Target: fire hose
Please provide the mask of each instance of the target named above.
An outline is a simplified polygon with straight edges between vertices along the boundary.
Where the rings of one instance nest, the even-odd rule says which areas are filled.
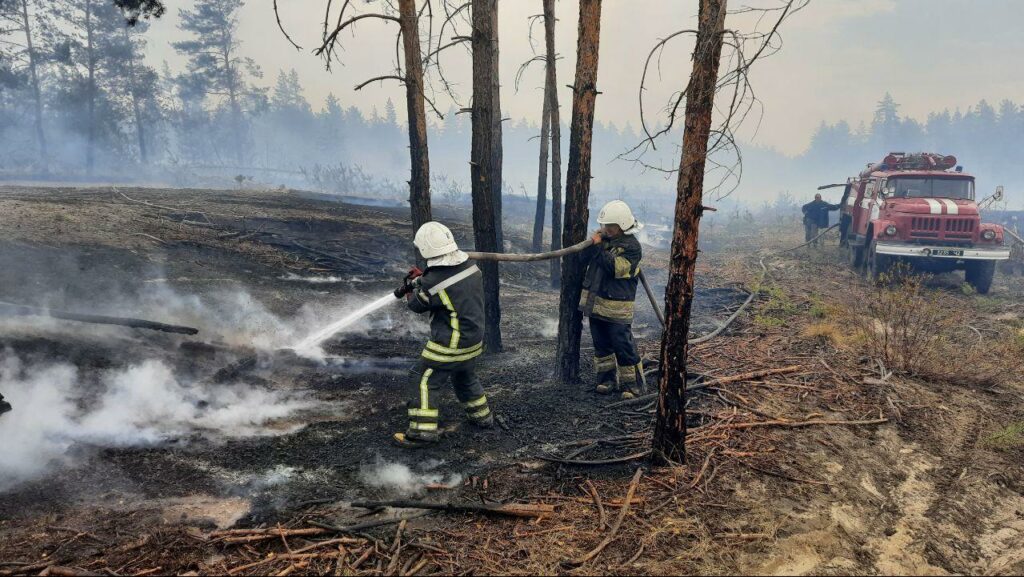
[[[589,238],[579,243],[562,249],[541,253],[529,254],[490,253],[467,251],[467,255],[472,259],[484,261],[515,262],[531,262],[549,260],[580,252],[594,245],[594,241]],[[664,329],[666,323],[664,314],[650,285],[644,274],[641,270],[637,276],[642,284],[660,323]]]

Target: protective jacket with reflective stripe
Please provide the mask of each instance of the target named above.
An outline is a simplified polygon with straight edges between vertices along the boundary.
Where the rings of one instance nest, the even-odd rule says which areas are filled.
[[[579,307],[587,316],[602,319],[611,322],[628,324],[632,323],[642,252],[641,244],[635,236],[622,234],[614,238],[606,240],[599,245],[587,249],[583,254],[583,261],[588,263],[583,284],[583,290]]]
[[[484,314],[482,275],[474,261],[470,260],[459,265],[429,267],[419,279],[418,285],[409,299],[409,308],[418,313],[430,313],[431,337],[421,355],[428,365],[444,369],[452,364],[468,361],[483,353],[483,342]]]

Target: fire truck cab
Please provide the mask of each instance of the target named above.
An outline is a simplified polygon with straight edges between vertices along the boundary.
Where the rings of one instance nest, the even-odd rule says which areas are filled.
[[[916,270],[938,273],[964,269],[966,281],[981,294],[988,294],[998,261],[1010,259],[1010,249],[1004,245],[1003,228],[996,224],[982,223],[975,197],[974,177],[962,171],[955,157],[928,153],[909,154],[891,153],[879,163],[871,164],[856,177],[848,181],[842,204],[844,239],[848,245],[850,263],[855,269],[865,271],[873,280],[886,273],[897,263],[906,263]]]

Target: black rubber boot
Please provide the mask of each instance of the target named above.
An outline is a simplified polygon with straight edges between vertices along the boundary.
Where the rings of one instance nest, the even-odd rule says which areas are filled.
[[[597,375],[597,384],[595,387],[595,391],[600,395],[611,394],[617,391],[619,387],[616,377],[616,371],[613,369],[609,371],[603,371]]]
[[[475,426],[482,429],[494,429],[495,422],[493,414],[489,414],[482,419],[470,419],[470,423]]]
[[[434,445],[437,443],[437,439],[431,439],[416,437],[411,437],[402,432],[393,434],[392,441],[398,447],[409,449],[417,449],[426,448]]]

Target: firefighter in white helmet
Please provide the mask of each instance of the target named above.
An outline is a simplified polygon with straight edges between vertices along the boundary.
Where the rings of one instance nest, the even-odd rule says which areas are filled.
[[[586,263],[580,309],[588,318],[595,351],[596,391],[602,395],[620,391],[624,399],[633,398],[645,388],[642,365],[631,332],[642,252],[641,244],[635,235],[644,227],[636,219],[626,202],[617,200],[604,205],[596,221],[603,226],[592,237],[595,245],[582,254],[582,261]]]
[[[414,243],[429,267],[420,275],[411,274],[395,295],[405,295],[410,309],[418,313],[429,313],[431,335],[411,376],[411,388],[408,409],[409,424],[405,433],[395,433],[393,440],[400,446],[414,448],[432,444],[438,440],[440,417],[435,395],[444,382],[450,381],[470,423],[482,428],[492,428],[494,420],[484,391],[475,373],[477,359],[483,352],[484,313],[482,275],[479,268],[458,246],[450,230],[439,222],[427,222],[415,234]]]

